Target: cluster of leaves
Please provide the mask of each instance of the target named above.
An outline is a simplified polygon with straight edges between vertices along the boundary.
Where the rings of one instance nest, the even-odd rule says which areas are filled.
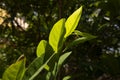
[[[69,47],[85,41],[95,38],[96,37],[86,33],[83,33],[79,31],[78,30],[74,32],[74,31],[76,28],[80,19],[82,11],[82,7],[81,7],[73,13],[65,22],[65,20],[64,18],[59,20],[53,27],[50,33],[49,38],[49,43],[45,40],[41,40],[37,48],[37,58],[30,64],[26,70],[25,69],[25,64],[26,58],[20,57],[17,62],[13,64],[9,67],[7,69],[4,73],[2,79],[5,80],[27,80],[33,80],[44,68],[49,72],[46,75],[41,77],[42,80],[56,80],[58,75],[59,70],[65,60],[71,53],[72,52],[65,52],[68,47],[69,49]],[[64,49],[63,48],[63,43],[67,40],[65,39],[73,33],[73,32],[78,35],[83,36],[83,37],[78,38],[73,41],[69,46]],[[67,78],[65,76],[64,80]]]
[[[66,0],[25,0],[21,2],[21,0],[1,0],[0,4],[0,8],[6,12],[7,12],[7,16],[0,17],[0,19],[3,18],[4,20],[5,21],[0,24],[0,77],[2,77],[2,75],[5,69],[11,64],[16,61],[17,58],[22,54],[23,54],[27,57],[26,62],[26,66],[27,66],[36,58],[36,54],[35,56],[37,46],[40,40],[44,39],[48,41],[49,33],[51,29],[53,24],[60,18],[63,17],[67,17],[82,4],[84,7],[83,14],[81,18],[81,22],[78,25],[77,30],[83,31],[82,32],[74,31],[65,41],[63,47],[64,48],[63,52],[70,51],[72,51],[72,53],[68,60],[66,61],[66,65],[60,70],[62,74],[61,76],[66,75],[71,75],[73,76],[73,80],[77,79],[86,80],[91,79],[89,80],[104,79],[112,79],[119,80],[120,74],[119,70],[120,64],[119,62],[120,58],[120,36],[119,38],[120,32],[120,9],[119,11],[120,4],[120,0]],[[27,30],[22,29],[21,25],[16,26],[13,24],[15,17],[19,18],[24,17],[25,21],[29,23],[29,26]],[[71,47],[74,44],[78,44],[79,39],[78,38],[87,33],[89,33],[97,36],[97,38],[89,41],[81,41],[82,44]],[[84,37],[80,40],[85,40],[86,38]],[[51,56],[49,56],[43,61],[45,61]],[[71,44],[70,44],[72,40],[75,43]],[[1,11],[0,14],[1,15]]]

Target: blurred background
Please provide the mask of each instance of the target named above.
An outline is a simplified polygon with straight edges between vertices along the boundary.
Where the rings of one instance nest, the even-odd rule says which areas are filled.
[[[97,36],[97,38],[93,40],[77,45],[69,49],[73,51],[73,53],[72,54],[66,62],[67,65],[64,65],[64,67],[61,71],[62,73],[61,78],[63,74],[64,75],[72,75],[72,76],[71,80],[120,80],[120,0],[21,0],[0,0],[0,77],[1,79],[3,73],[8,66],[16,61],[19,56],[23,54],[27,57],[27,66],[31,63],[36,56],[36,48],[39,42],[39,41],[43,39],[48,40],[49,33],[51,29],[55,22],[56,22],[61,18],[66,18],[70,15],[77,9],[81,6],[83,6],[83,12],[78,26],[77,29],[83,32],[89,33],[93,35]],[[75,39],[75,37],[70,35],[69,40]]]

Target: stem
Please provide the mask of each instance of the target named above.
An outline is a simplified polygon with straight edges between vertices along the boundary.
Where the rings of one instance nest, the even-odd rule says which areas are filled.
[[[30,78],[29,80],[33,80],[43,69],[52,58],[55,54],[54,52],[49,59],[36,71]]]
[[[62,0],[58,0],[58,4],[59,14],[59,18],[62,18]]]

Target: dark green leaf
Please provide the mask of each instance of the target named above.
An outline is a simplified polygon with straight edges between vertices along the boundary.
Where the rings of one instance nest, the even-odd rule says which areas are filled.
[[[64,54],[60,56],[58,63],[58,70],[60,68],[63,63],[68,57],[72,52],[66,52],[68,53],[64,53]]]
[[[64,80],[68,80],[72,77],[70,76],[66,76],[62,79]]]
[[[87,40],[90,40],[96,38],[96,36],[94,36],[88,33],[83,32],[76,30],[73,32],[77,35],[81,35],[80,36],[86,37]]]
[[[29,80],[30,77],[43,65],[43,56],[42,58],[43,55],[40,56],[42,57],[37,57],[28,67],[24,75],[23,80]]]
[[[33,80],[45,67],[47,64],[52,58],[55,54],[53,54],[46,62],[38,67],[39,66],[35,66],[39,69],[34,70],[35,72],[30,76],[29,80]],[[34,63],[40,64],[36,61]],[[33,66],[30,67],[33,68],[34,64]],[[30,72],[30,71],[29,70],[29,72]],[[24,79],[25,79],[25,78],[24,77]]]

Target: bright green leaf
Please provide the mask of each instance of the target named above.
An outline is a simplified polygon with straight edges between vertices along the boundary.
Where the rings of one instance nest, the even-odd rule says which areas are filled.
[[[37,52],[36,50],[37,54],[37,57],[41,57],[41,58],[43,61],[44,62],[52,55],[53,51],[53,49],[52,48],[46,40],[41,40],[37,48]],[[44,68],[47,70],[49,70],[49,66],[48,65]]]
[[[37,47],[37,57],[39,57],[44,54],[45,54],[46,49],[47,41],[43,40],[41,40]]]
[[[49,38],[49,43],[52,47],[55,52],[57,53],[60,48],[62,47],[64,35],[65,33],[65,29],[64,25],[65,23],[65,19],[63,18],[64,19],[60,19],[53,27],[50,33]]]
[[[82,12],[82,6],[78,9],[69,17],[68,18],[65,24],[66,32],[65,37],[64,35],[65,38],[69,36],[76,28],[79,22]]]
[[[24,58],[20,60],[13,64],[7,68],[3,75],[2,80],[22,80],[25,70],[25,64],[26,58]]]

